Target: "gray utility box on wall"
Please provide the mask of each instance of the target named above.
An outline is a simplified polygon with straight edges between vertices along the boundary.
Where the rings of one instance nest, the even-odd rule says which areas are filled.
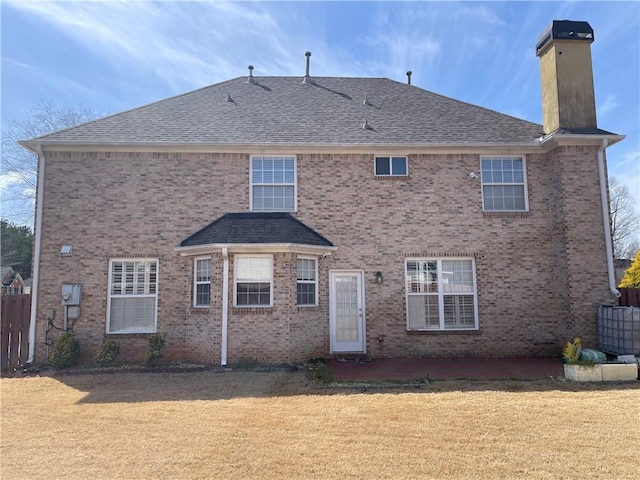
[[[79,284],[62,284],[62,305],[73,306],[80,305],[81,301],[82,291],[82,286]]]
[[[634,307],[600,306],[598,312],[598,338],[597,349],[603,352],[616,355],[640,355],[640,308]]]

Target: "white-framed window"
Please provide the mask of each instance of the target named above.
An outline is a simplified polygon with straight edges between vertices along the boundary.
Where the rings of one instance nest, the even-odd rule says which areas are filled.
[[[318,303],[318,286],[317,259],[312,257],[297,257],[297,306],[316,306]]]
[[[157,319],[158,259],[142,258],[140,259],[111,259],[109,263],[107,309],[107,333],[152,333],[156,332]]]
[[[273,262],[273,255],[236,255],[234,265],[235,274],[234,289],[234,305],[238,307],[267,307],[272,306]]]
[[[211,294],[212,262],[210,257],[194,258],[194,287],[193,306],[197,308],[205,308],[210,306]]]
[[[494,212],[519,212],[528,211],[525,159],[521,156],[481,156],[481,163],[483,211]]]
[[[251,211],[258,212],[295,212],[297,208],[296,161],[295,156],[251,156],[250,187],[250,203]]]
[[[376,156],[374,159],[374,170],[375,176],[408,176],[408,160],[406,156]]]
[[[407,326],[408,330],[472,330],[478,328],[475,262],[473,258],[455,258],[417,258],[407,259],[405,263]]]

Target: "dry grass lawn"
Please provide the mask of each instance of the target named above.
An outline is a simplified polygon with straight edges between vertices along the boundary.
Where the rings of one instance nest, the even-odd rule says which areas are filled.
[[[555,380],[531,381],[472,381],[438,382],[415,389],[321,389],[308,386],[301,372],[204,372],[194,373],[139,373],[20,378],[1,379],[1,479],[184,479],[311,478],[332,479],[417,478],[636,479],[640,477],[640,390],[637,384],[572,384]]]

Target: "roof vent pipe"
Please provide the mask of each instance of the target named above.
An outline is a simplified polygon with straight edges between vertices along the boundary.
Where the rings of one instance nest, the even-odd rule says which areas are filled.
[[[306,83],[310,78],[309,74],[310,66],[310,61],[311,53],[312,52],[308,51],[305,53],[306,59],[306,67],[305,76],[303,82],[304,83]]]
[[[249,76],[246,83],[254,83],[253,71],[254,67],[253,65],[249,65],[248,67],[249,71]]]
[[[412,70],[411,72],[410,70],[406,72],[407,77],[407,81],[408,85],[411,85],[411,80]]]

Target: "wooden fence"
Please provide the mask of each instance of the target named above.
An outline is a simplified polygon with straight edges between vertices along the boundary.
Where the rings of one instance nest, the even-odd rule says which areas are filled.
[[[619,306],[640,307],[640,288],[619,288],[620,293],[622,294],[618,301],[619,301]]]
[[[21,295],[9,295],[1,297],[0,324],[0,343],[1,347],[0,356],[0,369],[3,372],[16,368],[26,362],[28,358],[28,341],[31,305],[31,294],[23,294]]]

